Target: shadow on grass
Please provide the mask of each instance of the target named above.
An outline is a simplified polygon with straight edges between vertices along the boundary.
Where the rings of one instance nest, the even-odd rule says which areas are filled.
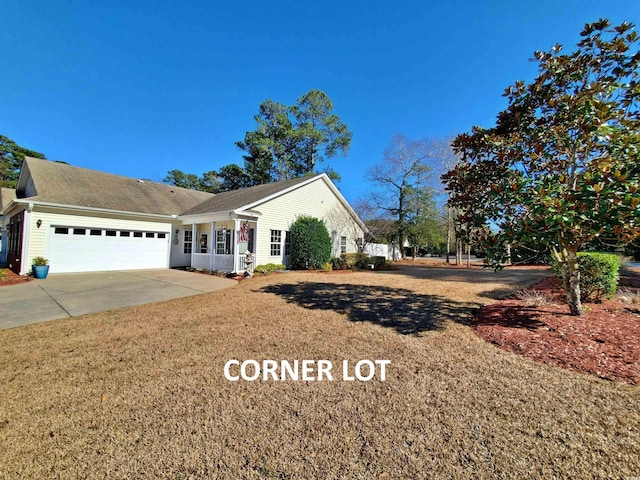
[[[310,282],[303,282],[295,284],[276,284],[265,287],[259,291],[280,296],[291,302],[308,309],[332,310],[347,315],[352,322],[367,322],[394,329],[399,333],[405,335],[413,335],[442,328],[445,321],[450,320],[468,325],[470,321],[470,312],[480,304],[453,302],[441,296],[421,295],[406,289],[375,286]]]
[[[522,328],[530,330],[534,330],[547,325],[539,320],[540,314],[544,311],[541,307],[518,305],[505,305],[499,302],[498,303],[484,307],[477,313],[472,322],[473,327],[492,326],[498,326],[508,328]]]

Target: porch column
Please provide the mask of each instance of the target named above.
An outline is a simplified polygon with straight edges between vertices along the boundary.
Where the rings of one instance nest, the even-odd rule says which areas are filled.
[[[212,221],[211,224],[211,237],[210,235],[211,241],[210,262],[210,269],[209,267],[210,272],[214,270],[214,257],[216,245],[215,230],[216,222]]]
[[[194,263],[194,258],[195,248],[197,244],[196,231],[196,225],[194,222],[192,225],[192,240],[190,260],[190,266],[193,267]]]
[[[234,220],[234,227],[232,239],[233,241],[233,272],[236,273],[238,272],[239,261],[238,252],[238,231],[240,227],[240,221],[237,217]]]
[[[253,263],[254,269],[258,264],[258,259],[257,252],[258,254],[258,249],[257,245],[259,236],[258,233],[258,219],[256,219],[255,222],[254,232],[253,253],[252,251],[253,257]]]
[[[18,252],[20,260],[20,274],[25,274],[29,272],[31,268],[30,249],[30,237],[31,229],[32,205],[30,204],[28,208],[24,211],[23,222],[21,236],[22,234],[22,252]]]

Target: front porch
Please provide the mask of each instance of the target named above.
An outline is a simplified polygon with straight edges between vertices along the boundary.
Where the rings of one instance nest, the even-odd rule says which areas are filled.
[[[243,273],[247,271],[246,256],[247,252],[251,252],[253,259],[252,265],[255,265],[255,242],[257,227],[257,218],[238,217],[234,218],[227,218],[223,220],[215,218],[205,222],[203,218],[194,219],[194,223],[188,224],[191,228],[191,235],[187,235],[185,239],[185,247],[189,248],[190,242],[190,266],[198,270],[204,270],[228,273]]]
[[[196,253],[192,254],[191,267],[200,270],[204,270],[226,272],[233,272],[242,273],[246,271],[246,251],[245,254],[239,255],[237,266],[237,270],[234,266],[234,255],[221,255],[209,253]]]

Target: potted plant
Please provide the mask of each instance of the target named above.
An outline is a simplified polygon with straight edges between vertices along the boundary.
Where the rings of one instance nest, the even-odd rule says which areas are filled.
[[[32,272],[35,278],[40,279],[44,279],[47,277],[49,269],[48,260],[43,257],[34,257],[32,264]]]

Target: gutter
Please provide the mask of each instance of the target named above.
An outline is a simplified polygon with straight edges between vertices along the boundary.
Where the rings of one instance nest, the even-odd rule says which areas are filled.
[[[11,201],[7,207],[3,211],[8,211],[10,207],[16,204],[27,205],[27,208],[31,211],[34,205],[70,210],[75,210],[95,212],[101,212],[115,214],[119,214],[137,217],[142,217],[164,219],[169,219],[178,220],[178,214],[172,214],[168,215],[164,214],[155,214],[136,212],[115,210],[93,207],[88,207],[73,205],[60,204],[48,202],[35,201],[27,199],[17,199]]]

